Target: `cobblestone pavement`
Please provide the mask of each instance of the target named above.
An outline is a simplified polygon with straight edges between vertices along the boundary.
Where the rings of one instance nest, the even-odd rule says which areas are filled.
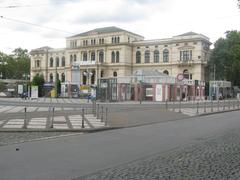
[[[72,134],[78,134],[80,133],[66,132],[13,132],[0,132],[0,146],[8,145],[18,143],[34,140],[42,138],[55,137],[59,137]]]
[[[240,133],[239,129],[226,132],[220,136],[216,137],[212,137],[206,140],[204,139],[199,139],[196,143],[178,148],[169,152],[153,155],[149,157],[115,167],[99,171],[93,174],[88,175],[76,178],[74,180],[145,180],[218,180],[235,180],[240,179]]]

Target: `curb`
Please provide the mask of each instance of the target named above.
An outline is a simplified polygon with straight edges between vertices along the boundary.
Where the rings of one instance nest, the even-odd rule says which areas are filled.
[[[214,112],[206,113],[195,115],[198,116],[204,116],[217,114],[224,113],[228,112],[239,111],[240,109],[233,109],[229,110],[223,110],[225,111],[221,110],[223,111],[218,111]]]
[[[81,133],[79,132],[84,133],[92,133],[96,132],[112,130],[117,129],[124,128],[122,127],[104,127],[102,128],[97,128],[81,129],[9,129],[11,128],[7,129],[0,129],[0,133],[3,132],[76,132]]]

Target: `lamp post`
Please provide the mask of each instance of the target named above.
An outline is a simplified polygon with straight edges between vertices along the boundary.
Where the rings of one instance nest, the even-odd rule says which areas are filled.
[[[26,98],[26,94],[29,98],[30,92],[30,86],[28,91],[28,85],[27,85],[29,77],[30,79],[30,74],[23,74],[23,77],[25,81],[25,86],[24,91],[25,97],[23,98]],[[25,93],[25,91],[26,91],[26,92]]]
[[[85,75],[87,79],[88,91],[88,102],[89,102],[90,88],[90,78],[93,74],[91,71],[90,73],[88,69],[87,71],[84,71],[83,73],[84,77]]]

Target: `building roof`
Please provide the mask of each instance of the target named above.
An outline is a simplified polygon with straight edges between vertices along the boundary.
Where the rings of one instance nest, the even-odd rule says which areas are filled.
[[[186,36],[199,35],[199,34],[191,31],[180,35],[177,36]]]
[[[130,32],[125,30],[114,26],[112,26],[108,27],[98,28],[85,32],[72,36],[69,37],[72,38],[70,37],[86,36],[98,34],[114,33],[119,32],[127,32],[133,34],[137,36],[141,36],[141,37],[143,36]]]

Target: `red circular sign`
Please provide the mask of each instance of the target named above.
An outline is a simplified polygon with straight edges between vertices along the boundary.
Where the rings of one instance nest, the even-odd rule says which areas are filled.
[[[177,77],[178,80],[181,81],[184,79],[184,75],[182,74],[178,74]]]

